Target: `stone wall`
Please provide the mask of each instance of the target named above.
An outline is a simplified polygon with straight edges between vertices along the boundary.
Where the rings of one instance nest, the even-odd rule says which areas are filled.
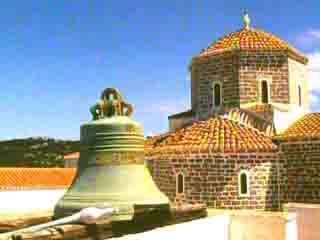
[[[222,106],[226,108],[239,107],[245,107],[249,104],[257,103],[261,103],[261,91],[260,86],[262,80],[267,80],[269,87],[269,103],[275,103],[281,106],[286,106],[290,103],[289,90],[289,75],[288,62],[289,57],[287,51],[245,51],[233,50],[235,51],[201,58],[193,59],[191,70],[191,98],[193,111],[199,113],[200,117],[204,118],[216,111],[213,107],[213,95],[212,84],[217,81],[222,83]],[[304,74],[303,69],[300,65],[305,66],[293,60],[290,60],[291,68],[299,64],[300,68],[295,71]],[[303,91],[308,88],[305,85]],[[293,66],[293,61],[297,64]]]
[[[261,98],[260,87],[259,85],[261,80],[267,80],[268,84],[270,84],[270,89],[269,98],[270,103],[277,102],[275,103],[289,104],[288,72],[288,57],[285,52],[269,51],[271,52],[261,51],[242,51],[239,55],[239,80],[240,100],[241,104],[244,104],[257,101],[257,102],[261,102]]]
[[[289,87],[290,103],[292,104],[299,105],[298,85],[302,86],[301,87],[301,96],[302,104],[305,110],[308,110],[310,106],[309,99],[309,90],[308,81],[307,70],[306,65],[289,58],[288,64],[289,70],[289,79],[290,83]]]
[[[191,76],[192,86],[191,94],[192,98],[192,106],[194,111],[198,113],[200,118],[204,118],[212,113],[213,107],[213,90],[212,88],[213,82],[218,82],[222,83],[222,105],[226,107],[235,107],[239,106],[239,93],[237,68],[234,63],[235,59],[231,53],[226,55],[210,56],[210,57],[201,59],[200,61],[194,61],[192,65],[192,72]]]
[[[170,200],[170,201],[174,201],[176,192],[176,179],[173,172],[170,161],[164,160],[154,160],[150,158],[146,157],[151,174],[158,188],[167,195]]]
[[[246,209],[269,210],[277,210],[279,205],[277,168],[278,160],[276,153],[232,154],[193,154],[165,154],[152,159],[153,177],[160,190],[168,196],[171,201],[194,203],[205,203],[210,207],[214,207],[220,209]],[[239,192],[238,175],[241,169],[249,171],[249,190],[250,196],[246,197],[240,197]],[[181,194],[176,193],[176,176],[179,172],[183,173],[185,182],[185,191]],[[283,174],[282,166],[280,161],[279,174]]]
[[[288,202],[309,203],[320,203],[320,141],[315,141],[311,142],[305,141],[307,142],[299,142],[285,143],[281,144],[280,153],[280,157],[284,163],[284,166],[286,170],[285,176],[281,185],[281,190],[283,198],[284,203]]]
[[[191,74],[191,106],[192,110],[196,112],[198,111],[199,87],[199,68],[197,68],[194,64],[192,67],[192,64],[190,68]]]

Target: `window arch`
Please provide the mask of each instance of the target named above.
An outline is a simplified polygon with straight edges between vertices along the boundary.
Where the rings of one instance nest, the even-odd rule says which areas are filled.
[[[298,85],[298,100],[299,106],[302,106],[302,96],[301,87],[302,86]]]
[[[179,194],[180,194],[184,192],[184,175],[182,173],[178,173],[176,177],[176,181],[177,185],[176,187],[178,195]]]
[[[261,81],[261,97],[262,103],[268,103],[269,101],[268,83],[266,80],[262,80],[264,81]]]
[[[249,172],[245,170],[241,170],[238,176],[239,193],[240,197],[243,196],[249,196]]]
[[[221,88],[220,84],[216,83],[214,85],[214,90],[213,88],[214,94],[214,105],[215,107],[219,107],[221,104]]]
[[[212,89],[211,87],[212,95],[212,104],[213,108],[218,109],[220,108],[222,104],[223,94],[223,86],[221,81],[216,79],[212,81]]]

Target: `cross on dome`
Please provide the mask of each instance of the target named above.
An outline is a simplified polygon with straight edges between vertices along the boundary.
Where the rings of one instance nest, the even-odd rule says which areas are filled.
[[[249,30],[250,29],[250,25],[249,27],[250,23],[250,19],[248,14],[247,11],[244,11],[243,20],[244,24],[244,28]]]

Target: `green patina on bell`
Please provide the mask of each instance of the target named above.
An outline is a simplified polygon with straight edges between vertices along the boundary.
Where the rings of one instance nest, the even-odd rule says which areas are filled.
[[[129,118],[133,110],[132,105],[125,102],[117,89],[108,88],[103,91],[100,101],[89,109],[94,117],[91,122],[86,123],[81,126],[81,135],[80,139],[81,145],[80,156],[77,175],[71,186],[55,207],[54,212],[54,218],[59,218],[73,214],[84,208],[91,207],[105,208],[110,207],[115,207],[119,211],[112,216],[112,221],[130,220],[136,215],[154,211],[159,212],[169,212],[169,200],[156,186],[147,168],[144,163],[144,137],[143,128],[136,122]]]

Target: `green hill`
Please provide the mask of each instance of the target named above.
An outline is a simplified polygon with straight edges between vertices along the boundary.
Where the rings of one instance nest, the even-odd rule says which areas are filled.
[[[80,141],[62,140],[58,140],[50,138],[40,137],[32,137],[33,138],[7,140],[5,141],[0,141],[0,167],[63,167],[64,165],[63,156],[69,153],[79,151],[80,147]]]

